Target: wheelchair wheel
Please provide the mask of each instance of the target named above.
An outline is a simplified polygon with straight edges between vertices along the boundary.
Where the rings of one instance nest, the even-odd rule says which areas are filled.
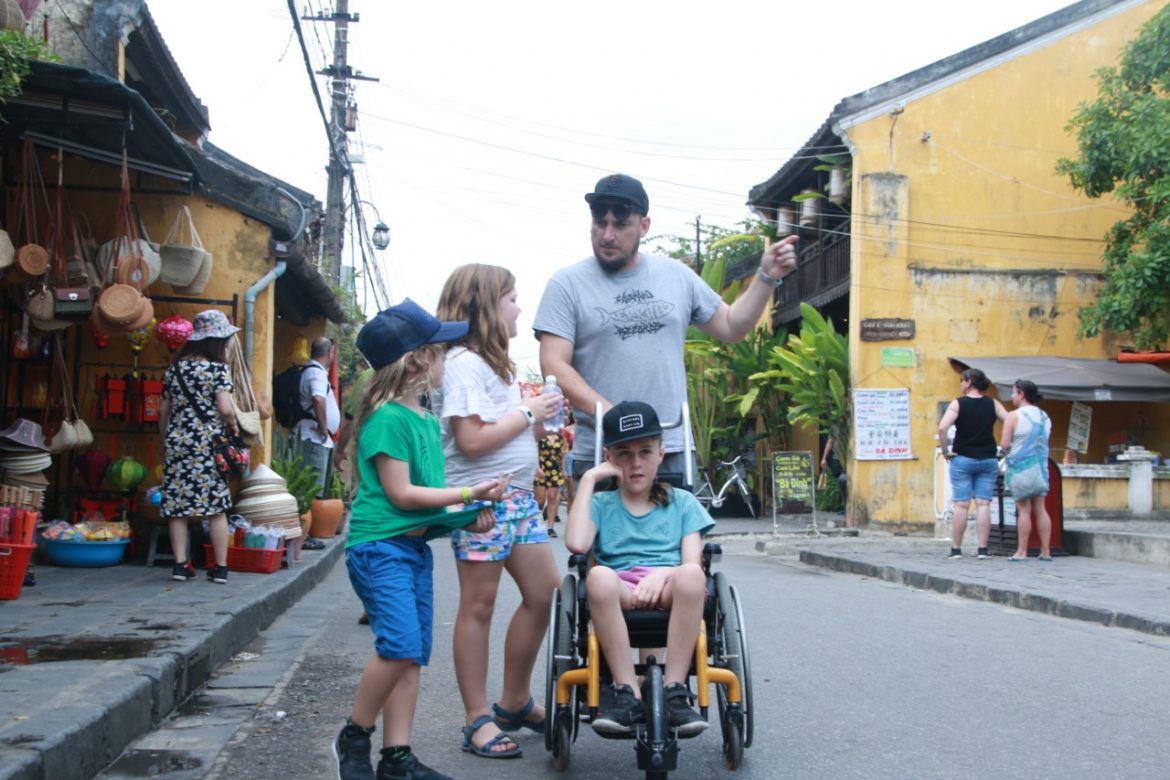
[[[569,761],[569,746],[576,736],[577,716],[577,690],[573,689],[568,708],[562,712],[557,710],[556,689],[557,681],[563,673],[577,666],[575,634],[577,620],[576,577],[570,574],[565,577],[561,587],[553,593],[546,643],[546,717],[551,727],[545,730],[545,749],[553,752],[553,764],[560,770],[567,768]],[[562,736],[562,723],[565,728]]]
[[[743,744],[738,753],[742,756],[742,747],[750,747],[752,743],[754,722],[754,698],[752,693],[751,670],[747,632],[737,589],[728,582],[723,572],[715,572],[714,579],[719,614],[720,656],[716,659],[719,666],[730,669],[740,681],[741,700],[739,708],[733,708],[727,700],[724,686],[717,686],[717,701],[724,738],[725,756],[730,764],[732,750],[738,742]]]

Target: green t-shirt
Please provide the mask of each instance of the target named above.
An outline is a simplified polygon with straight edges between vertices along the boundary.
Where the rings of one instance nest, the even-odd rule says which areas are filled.
[[[444,462],[438,420],[428,412],[421,415],[395,402],[388,402],[373,411],[359,432],[356,461],[360,480],[352,509],[346,548],[359,544],[389,538],[423,526],[428,526],[426,538],[434,538],[473,521],[478,511],[473,509],[449,512],[445,508],[404,510],[395,507],[383,489],[377,472],[376,455],[383,454],[408,463],[411,485],[438,488],[445,487]]]
[[[367,368],[357,376],[346,390],[342,411],[345,418],[351,420],[356,417],[357,408],[361,395],[369,380],[375,372],[373,368]]]

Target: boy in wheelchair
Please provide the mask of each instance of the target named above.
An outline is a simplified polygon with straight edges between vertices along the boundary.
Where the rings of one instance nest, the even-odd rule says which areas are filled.
[[[660,422],[653,408],[642,402],[624,400],[604,415],[602,425],[606,459],[586,472],[577,485],[577,496],[570,510],[564,537],[570,553],[593,553],[596,562],[586,578],[587,600],[593,626],[613,679],[614,695],[591,724],[599,734],[624,735],[645,718],[627,629],[622,613],[626,610],[664,609],[670,611],[664,681],[669,724],[682,738],[700,734],[709,725],[692,706],[687,682],[706,597],[706,579],[701,562],[701,538],[715,523],[692,494],[657,480],[659,466],[665,455]],[[596,493],[598,484],[616,481],[618,489]]]

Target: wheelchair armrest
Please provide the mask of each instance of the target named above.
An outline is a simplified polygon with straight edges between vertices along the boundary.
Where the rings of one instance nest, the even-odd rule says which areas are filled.
[[[589,558],[589,554],[572,554],[569,558],[568,565],[570,569],[577,569],[579,579],[583,582],[587,572]]]
[[[709,573],[710,569],[710,565],[712,561],[717,561],[721,559],[722,551],[721,544],[714,542],[709,542],[704,545],[702,553],[702,567],[705,572]]]

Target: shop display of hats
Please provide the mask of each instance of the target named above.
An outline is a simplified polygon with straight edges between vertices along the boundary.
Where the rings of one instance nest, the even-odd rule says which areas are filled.
[[[48,485],[48,480],[43,472],[35,472],[19,475],[7,471],[0,479],[0,505],[7,505],[36,510],[42,509],[45,491]]]
[[[29,448],[17,449],[0,449],[0,471],[10,474],[21,475],[44,471],[52,466],[52,458],[51,454],[37,449]]]
[[[302,532],[295,498],[288,492],[285,480],[265,465],[259,465],[242,480],[239,495],[235,503],[234,512],[243,516],[254,526],[266,525],[282,529],[285,539],[293,539],[301,536]]]
[[[0,447],[6,443],[49,452],[49,447],[46,445],[41,425],[25,418],[18,418],[12,425],[0,432]]]

